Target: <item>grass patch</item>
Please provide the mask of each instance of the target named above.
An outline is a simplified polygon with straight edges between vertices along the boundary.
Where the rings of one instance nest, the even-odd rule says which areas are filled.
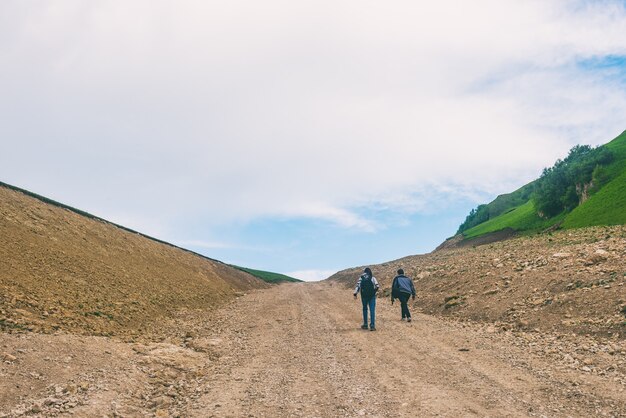
[[[106,318],[110,320],[114,319],[113,318],[113,315],[109,314],[99,311],[94,311],[90,312],[85,312],[84,315],[87,316],[92,316]]]
[[[26,331],[27,327],[26,326],[21,324],[17,324],[13,322],[9,322],[3,319],[4,320],[0,320],[0,330],[4,331],[9,330],[15,330]]]
[[[270,283],[293,282],[301,282],[301,280],[285,275],[278,273],[270,272],[259,270],[241,267],[233,265],[231,266],[240,270],[248,273],[266,282]]]
[[[592,196],[583,204],[574,209],[565,219],[562,225],[565,228],[577,228],[589,226],[626,224],[626,170],[623,174],[610,182]]]
[[[537,214],[533,201],[531,200],[517,207],[510,211],[476,226],[464,232],[463,235],[467,238],[477,237],[491,232],[495,232],[507,228],[511,228],[517,231],[524,231],[541,229],[545,228],[559,221],[555,218],[547,220],[540,218]]]
[[[616,161],[620,161],[626,160],[626,130],[624,132],[606,145],[606,147],[610,149],[613,153],[615,157]]]
[[[465,299],[463,296],[455,295],[454,296],[450,296],[445,298],[444,301],[444,309],[449,309],[458,306],[462,305],[465,303]]]

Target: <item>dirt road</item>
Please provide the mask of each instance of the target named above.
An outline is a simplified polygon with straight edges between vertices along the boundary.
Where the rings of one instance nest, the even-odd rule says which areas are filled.
[[[610,355],[616,366],[598,374],[594,369],[595,357],[590,358],[589,366],[567,364],[569,343],[544,335],[530,339],[482,326],[457,323],[415,313],[413,323],[400,322],[398,305],[392,307],[387,299],[377,301],[377,332],[361,331],[361,306],[342,285],[328,283],[286,284],[250,293],[211,315],[188,311],[163,327],[163,342],[145,344],[114,341],[108,338],[65,335],[0,335],[0,353],[5,360],[0,367],[0,416],[40,415],[111,416],[272,417],[337,417],[370,416],[374,417],[483,416],[626,416],[626,380],[620,371],[626,355],[620,340]]]

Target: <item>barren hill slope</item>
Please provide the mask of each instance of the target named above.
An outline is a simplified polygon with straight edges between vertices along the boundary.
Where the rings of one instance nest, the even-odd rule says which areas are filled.
[[[505,329],[550,330],[581,334],[593,334],[623,339],[626,333],[626,226],[613,226],[560,231],[552,234],[516,238],[475,248],[469,247],[438,251],[425,255],[411,256],[378,265],[371,266],[375,276],[381,281],[385,294],[389,294],[389,287],[397,269],[401,267],[414,279],[417,292],[416,307],[427,313],[494,323]],[[363,268],[359,267],[342,271],[329,278],[353,286]]]
[[[5,187],[0,187],[0,331],[8,332],[30,330],[49,332],[57,329],[83,334],[97,335],[144,336],[159,328],[162,319],[184,309],[205,309],[219,305],[248,289],[266,287],[266,284],[246,273],[229,266],[153,240],[103,221],[86,217]]]

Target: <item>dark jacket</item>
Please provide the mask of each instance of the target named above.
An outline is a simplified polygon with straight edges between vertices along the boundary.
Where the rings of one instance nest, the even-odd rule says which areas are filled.
[[[399,275],[394,278],[392,286],[392,299],[398,298],[400,293],[411,294],[413,297],[416,294],[413,282],[410,278],[404,275]]]

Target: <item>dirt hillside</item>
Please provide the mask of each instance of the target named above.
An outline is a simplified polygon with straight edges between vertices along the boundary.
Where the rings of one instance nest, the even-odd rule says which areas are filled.
[[[559,231],[549,234],[517,238],[481,246],[440,250],[427,255],[411,256],[379,265],[371,266],[374,274],[381,282],[387,295],[396,270],[401,267],[414,279],[417,292],[415,306],[427,313],[486,322],[505,329],[524,330],[555,330],[583,335],[589,334],[622,339],[626,336],[626,226],[615,226]],[[347,286],[353,286],[363,267],[359,267],[342,271],[332,276],[329,280],[342,282]]]
[[[115,335],[127,338],[144,337],[159,330],[163,319],[171,316],[180,309],[208,309],[224,303],[250,289],[266,287],[264,283],[248,274],[225,265],[146,238],[138,234],[123,230],[111,224],[83,216],[4,187],[0,187],[0,331],[7,332],[35,331],[48,333],[58,330],[87,335]]]

